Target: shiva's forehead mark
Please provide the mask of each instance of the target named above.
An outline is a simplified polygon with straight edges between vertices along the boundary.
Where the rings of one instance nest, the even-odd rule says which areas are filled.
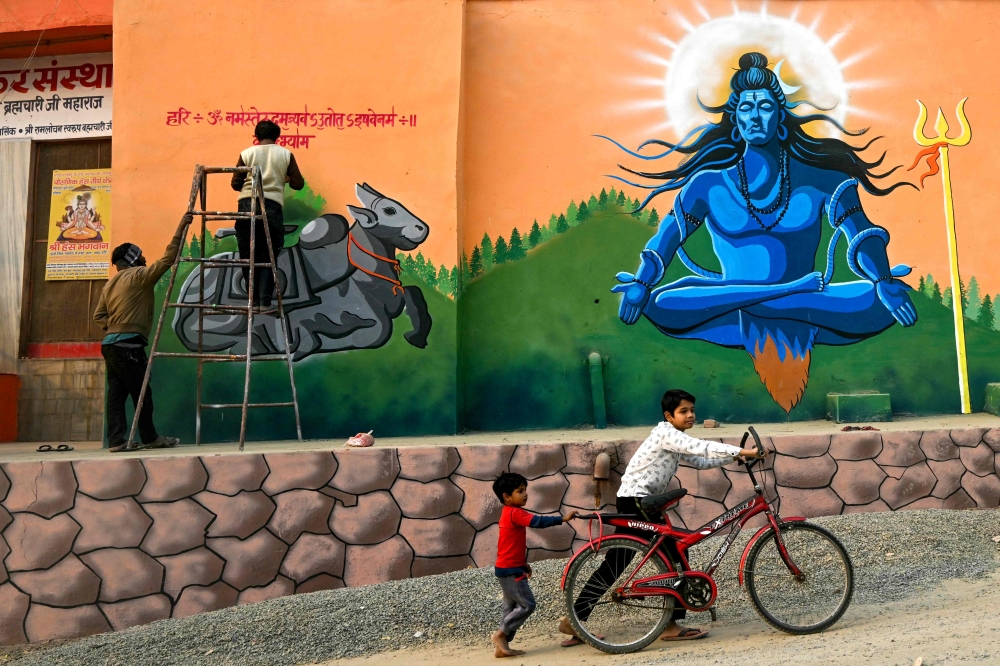
[[[763,90],[752,90],[748,91],[744,91],[741,95],[741,99],[744,101],[762,101],[771,99],[771,95],[769,91]]]

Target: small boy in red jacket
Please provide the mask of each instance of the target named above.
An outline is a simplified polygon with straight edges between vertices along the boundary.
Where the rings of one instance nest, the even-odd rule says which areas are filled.
[[[496,647],[495,654],[497,658],[524,655],[523,651],[510,649],[509,642],[535,609],[536,603],[528,582],[533,571],[527,563],[526,527],[545,528],[559,525],[574,518],[578,512],[574,510],[563,516],[539,516],[521,508],[527,504],[527,480],[520,474],[504,472],[493,483],[494,492],[504,505],[499,522],[498,550],[495,571],[502,590],[503,608],[500,628],[492,634],[491,638]]]

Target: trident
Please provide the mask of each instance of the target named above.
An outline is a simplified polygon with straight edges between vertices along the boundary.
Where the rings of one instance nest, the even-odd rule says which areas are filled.
[[[967,98],[963,98],[957,105],[956,114],[961,130],[957,138],[947,138],[949,126],[940,107],[934,127],[938,136],[931,138],[923,134],[928,115],[926,106],[918,99],[919,113],[914,130],[914,137],[917,143],[925,148],[918,156],[914,168],[922,157],[928,157],[929,172],[921,176],[921,188],[925,177],[937,173],[936,157],[940,155],[944,203],[949,253],[953,311],[958,362],[958,372],[962,414],[971,413],[962,297],[949,158],[949,146],[965,146],[970,142],[972,133],[964,108]]]

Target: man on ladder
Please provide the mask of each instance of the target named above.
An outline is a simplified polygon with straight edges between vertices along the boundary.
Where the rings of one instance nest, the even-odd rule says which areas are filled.
[[[152,324],[155,284],[172,266],[183,241],[186,229],[194,217],[189,213],[184,215],[162,257],[148,267],[140,247],[129,242],[119,246],[112,252],[112,262],[118,272],[105,283],[93,317],[107,333],[102,342],[102,354],[105,360],[108,385],[107,408],[107,437],[111,452],[127,451],[126,400],[130,395],[139,414],[138,425],[142,448],[169,448],[179,443],[178,438],[158,436],[153,421],[153,402],[150,388],[139,406],[140,396],[148,361],[145,351]]]

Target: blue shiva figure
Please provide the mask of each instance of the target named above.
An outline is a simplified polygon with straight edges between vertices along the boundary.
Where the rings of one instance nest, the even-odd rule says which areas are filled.
[[[826,115],[795,116],[790,110],[803,103],[786,101],[782,83],[761,53],[745,53],[739,60],[740,69],[730,78],[731,93],[725,106],[702,108],[721,117],[720,122],[699,127],[677,144],[656,140],[644,142],[669,148],[665,153],[650,156],[620,148],[643,160],[657,160],[675,151],[688,156],[677,168],[658,173],[622,169],[639,176],[664,182],[654,185],[629,184],[651,190],[640,209],[661,192],[680,189],[671,210],[644,249],[636,273],[619,273],[613,291],[621,294],[620,319],[631,326],[644,314],[662,333],[677,338],[702,340],[726,347],[745,348],[772,398],[788,413],[800,401],[807,383],[812,345],[848,345],[876,335],[898,322],[911,327],[918,317],[901,277],[909,273],[909,266],[889,267],[886,249],[890,234],[867,219],[858,195],[858,186],[880,197],[909,182],[881,189],[871,181],[889,176],[897,167],[881,175],[873,172],[886,155],[869,164],[859,156],[872,142],[858,148],[838,139],[812,137],[802,127],[809,122],[827,121],[849,136],[857,136]],[[696,265],[683,251],[684,241],[704,225],[723,270],[719,274]],[[841,233],[847,238],[847,265],[862,280],[831,284],[836,246]],[[826,274],[814,271],[824,215],[835,230],[827,254]],[[675,255],[695,274],[659,287],[666,269]]]

